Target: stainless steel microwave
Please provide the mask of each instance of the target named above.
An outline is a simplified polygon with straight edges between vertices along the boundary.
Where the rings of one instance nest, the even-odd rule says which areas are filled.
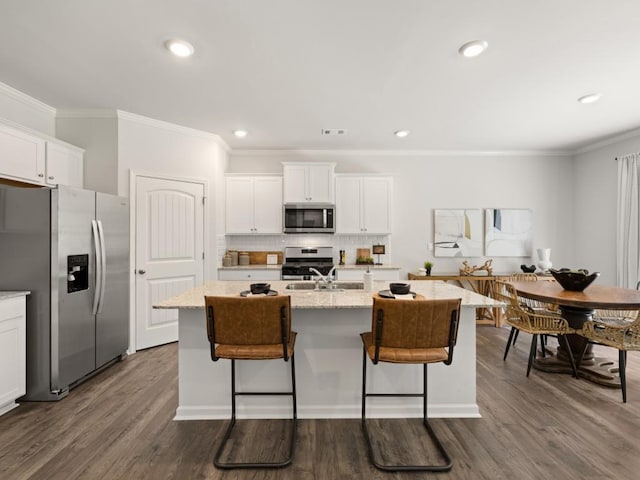
[[[284,204],[283,211],[283,217],[284,233],[322,233],[331,234],[335,232],[335,206],[332,204]]]

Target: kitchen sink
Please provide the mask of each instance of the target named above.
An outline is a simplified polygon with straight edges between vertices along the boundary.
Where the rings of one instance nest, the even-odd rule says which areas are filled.
[[[364,282],[333,282],[331,285],[319,284],[317,289],[315,282],[300,282],[298,283],[288,283],[285,288],[288,290],[301,290],[319,292],[338,292],[348,290],[364,290]]]

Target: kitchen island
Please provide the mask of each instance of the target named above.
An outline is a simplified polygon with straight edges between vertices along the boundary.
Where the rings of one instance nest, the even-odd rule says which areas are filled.
[[[359,418],[361,405],[362,345],[359,333],[371,330],[372,292],[361,290],[346,290],[338,292],[320,292],[285,289],[289,282],[273,281],[271,289],[291,296],[293,330],[298,332],[295,349],[299,418]],[[164,301],[155,308],[179,308],[179,401],[175,420],[228,418],[230,414],[230,362],[225,360],[212,362],[206,332],[204,295],[237,295],[250,287],[247,281],[214,281]],[[462,298],[462,305],[458,339],[451,365],[435,364],[429,366],[429,417],[480,417],[476,399],[476,354],[475,309],[501,305],[494,300],[446,283],[434,282],[413,282],[411,290],[429,299]],[[287,388],[289,371],[282,360],[237,362],[237,390],[281,390]],[[371,391],[417,392],[421,389],[421,365],[397,365],[381,363],[369,371]],[[281,398],[265,397],[239,397],[238,418],[286,418],[290,413],[290,401]],[[379,398],[368,405],[368,415],[372,417],[421,417],[421,404],[418,398]],[[373,292],[388,289],[388,282],[375,281]]]

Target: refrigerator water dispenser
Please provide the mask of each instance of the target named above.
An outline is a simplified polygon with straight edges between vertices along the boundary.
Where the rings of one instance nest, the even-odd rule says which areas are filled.
[[[67,256],[67,292],[70,293],[89,289],[88,261],[89,255],[87,254],[81,254],[79,255],[71,255]]]

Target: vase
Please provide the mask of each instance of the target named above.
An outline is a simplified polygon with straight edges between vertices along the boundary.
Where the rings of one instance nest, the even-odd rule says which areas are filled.
[[[431,276],[431,267],[427,268],[425,270],[426,276]]]
[[[537,248],[538,261],[538,265],[543,272],[547,272],[553,265],[550,259],[551,252],[551,248]]]

